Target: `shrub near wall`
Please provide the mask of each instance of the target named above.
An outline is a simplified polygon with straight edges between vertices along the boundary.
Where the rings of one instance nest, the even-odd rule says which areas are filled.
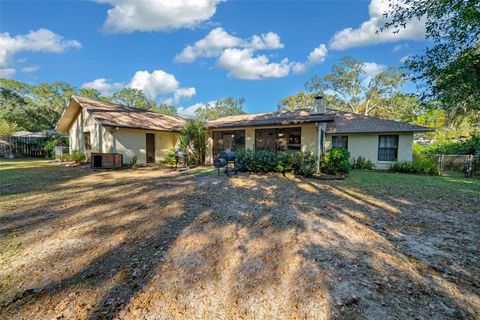
[[[391,164],[390,170],[394,172],[407,173],[420,174],[435,175],[439,175],[439,169],[437,164],[435,160],[423,158],[413,162],[400,162],[396,161]]]
[[[350,173],[351,167],[349,161],[350,155],[349,151],[344,148],[333,148],[326,152],[323,157],[321,163],[321,171],[324,173],[333,175],[346,174]]]
[[[245,172],[261,172],[265,173],[269,172],[288,173],[292,173],[296,175],[307,176],[305,177],[312,176],[316,170],[317,157],[309,152],[285,152],[263,151],[257,151],[255,152],[249,149],[245,149],[236,151],[236,163],[238,170]]]

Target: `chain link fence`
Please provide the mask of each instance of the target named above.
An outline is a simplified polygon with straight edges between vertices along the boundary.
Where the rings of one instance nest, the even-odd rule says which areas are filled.
[[[447,171],[451,171],[464,173],[468,177],[475,176],[480,177],[480,155],[446,155],[442,154],[422,155],[414,155],[414,161],[422,159],[429,159],[435,161],[438,165],[440,175]]]

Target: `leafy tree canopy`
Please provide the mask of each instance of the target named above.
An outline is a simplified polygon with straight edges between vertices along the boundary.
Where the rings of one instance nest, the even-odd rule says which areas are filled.
[[[243,107],[245,100],[244,98],[238,98],[228,97],[224,99],[219,99],[214,102],[208,104],[203,108],[198,108],[195,112],[196,118],[202,121],[213,120],[225,116],[238,115],[245,114]]]
[[[102,96],[98,90],[92,89],[79,89],[65,82],[43,83],[36,85],[32,85],[9,79],[0,79],[0,124],[2,132],[11,134],[12,129],[13,131],[25,130],[35,132],[54,128],[72,95],[77,95],[102,101],[122,104],[127,106],[140,108],[162,113],[174,115],[177,113],[176,107],[170,105],[158,104],[154,101],[149,100],[141,90],[126,88],[114,93],[112,97],[108,97]]]
[[[480,109],[480,61],[480,6],[478,0],[440,0],[436,1],[426,0],[400,0],[390,2],[390,10],[386,15],[389,21],[379,32],[395,31],[405,27],[410,20],[417,19],[422,19],[426,21],[426,38],[433,41],[433,46],[427,48],[423,54],[413,56],[406,60],[405,65],[411,72],[411,78],[418,81],[420,92],[420,97],[425,100],[434,99],[440,102],[439,107],[450,110],[456,115],[464,115],[470,111]]]

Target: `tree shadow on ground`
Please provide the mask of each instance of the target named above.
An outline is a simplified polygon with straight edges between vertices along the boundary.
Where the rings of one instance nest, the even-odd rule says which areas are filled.
[[[2,276],[19,272],[19,276],[29,277],[30,283],[20,285],[23,290],[5,300],[0,315],[52,314],[72,318],[149,318],[161,315],[167,318],[219,317],[294,318],[324,319],[345,316],[375,318],[397,317],[406,318],[413,316],[447,318],[471,315],[479,308],[476,287],[478,265],[448,266],[449,260],[434,260],[400,241],[407,235],[417,242],[423,233],[430,232],[427,225],[420,225],[417,234],[397,220],[415,220],[413,211],[422,209],[412,199],[396,199],[362,194],[337,182],[321,182],[305,179],[290,179],[278,176],[196,177],[174,173],[160,174],[151,168],[79,178],[61,185],[74,191],[62,197],[59,188],[44,191],[55,199],[49,200],[56,215],[46,218],[41,213],[36,220],[22,222],[6,220],[1,233],[17,232],[28,245],[16,255],[15,262],[3,271]],[[45,204],[45,198],[32,198],[27,212],[38,212]],[[445,268],[453,278],[446,278],[435,268]],[[479,252],[470,245],[466,259]],[[448,243],[458,244],[463,238],[454,237]],[[31,217],[20,209],[16,213]],[[466,232],[470,230],[465,226],[457,226]],[[461,295],[450,290],[463,291]]]

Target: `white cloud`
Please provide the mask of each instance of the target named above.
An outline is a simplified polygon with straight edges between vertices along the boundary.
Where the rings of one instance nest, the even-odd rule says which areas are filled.
[[[177,103],[181,100],[188,100],[196,94],[196,89],[193,87],[182,87],[180,83],[173,74],[168,73],[162,70],[155,70],[151,73],[148,71],[137,71],[133,76],[127,86],[119,82],[110,82],[105,78],[101,78],[82,84],[81,88],[92,88],[98,90],[103,95],[110,96],[116,91],[126,87],[142,90],[147,97],[152,100],[157,100],[157,98],[161,97],[165,98],[163,102],[170,104]],[[170,95],[170,99],[166,97]]]
[[[175,57],[176,62],[190,63],[201,57],[206,58],[217,58],[217,66],[228,71],[228,75],[233,78],[253,80],[284,77],[288,75],[292,72],[299,73],[304,72],[314,65],[323,62],[327,55],[327,47],[323,44],[313,50],[304,62],[290,62],[288,58],[285,58],[279,62],[271,62],[266,55],[256,55],[256,50],[271,50],[283,48],[284,46],[278,34],[271,32],[259,35],[254,35],[250,38],[244,39],[231,35],[222,28],[215,28],[208,33],[204,38],[199,40],[192,45],[188,45],[184,50]]]
[[[28,66],[21,68],[21,71],[24,73],[32,73],[38,71],[40,68],[40,66],[34,65],[30,66]]]
[[[254,56],[254,49],[238,49],[234,48],[224,50],[217,61],[217,65],[221,68],[228,70],[228,75],[235,78],[250,80],[256,80],[272,78],[279,78],[287,76],[292,72],[297,73],[303,73],[313,66],[323,62],[327,55],[327,47],[323,44],[311,51],[305,62],[290,62],[287,57],[279,62],[270,62],[267,56],[263,55]]]
[[[284,47],[284,45],[281,41],[279,35],[273,32],[267,32],[269,33],[263,34],[261,36],[255,35],[253,35],[251,40],[249,44],[245,46],[257,50],[266,50],[279,49]]]
[[[205,108],[205,104],[203,103],[197,103],[187,107],[178,107],[177,110],[178,115],[188,118],[194,118],[195,116],[195,111],[198,109]]]
[[[187,100],[192,98],[196,93],[196,89],[193,87],[189,87],[185,88],[178,88],[174,93],[174,102],[176,103],[182,99],[186,99]]]
[[[137,89],[142,90],[149,99],[156,99],[158,95],[163,95],[176,92],[181,89],[180,84],[173,74],[168,73],[162,70],[156,70],[151,73],[147,71],[137,71],[133,77],[130,82],[129,87]]]
[[[364,65],[365,76],[368,77],[372,78],[374,77],[379,73],[386,70],[387,68],[387,66],[380,64],[379,64],[372,62],[365,62]]]
[[[105,78],[100,78],[89,82],[85,83],[81,85],[82,90],[83,89],[95,89],[105,96],[111,96],[114,92],[123,88],[125,86],[121,83],[109,83],[107,79]]]
[[[24,51],[43,52],[50,52],[59,53],[71,48],[80,48],[81,44],[75,40],[66,40],[61,36],[47,29],[42,28],[35,31],[31,31],[24,35],[18,35],[12,38],[9,33],[0,33],[0,66],[9,64],[11,61],[13,56],[18,52]]]
[[[396,45],[393,49],[393,52],[396,52],[400,51],[404,49],[408,49],[409,47],[410,46],[406,43],[402,43],[404,44],[400,44]]]
[[[365,86],[369,86],[368,85],[373,78],[379,73],[384,71],[388,69],[386,65],[379,64],[372,62],[365,62],[363,67],[365,74],[364,73],[364,78],[361,83]]]
[[[218,66],[229,71],[228,75],[235,78],[252,80],[256,80],[270,78],[278,78],[287,76],[290,72],[292,65],[287,58],[284,59],[278,63],[270,62],[268,58],[264,55],[261,55],[254,57],[252,49],[239,49],[233,48],[224,50],[218,60]]]
[[[136,31],[159,31],[172,30],[182,28],[192,28],[197,26],[201,23],[209,20],[215,14],[217,6],[222,0],[151,0],[147,1],[143,0],[97,0],[97,2],[110,4],[114,7],[107,11],[108,16],[104,24],[105,30],[117,33],[130,33]]]
[[[225,31],[223,28],[215,28],[208,33],[204,38],[197,41],[192,45],[188,45],[175,57],[175,61],[185,63],[193,62],[200,57],[205,57],[207,58],[216,57],[222,54],[223,50],[229,48],[249,48],[257,50],[269,50],[283,48],[284,46],[281,42],[280,38],[277,33],[269,32],[260,36],[254,35],[249,39],[243,39],[234,36]]]
[[[311,67],[314,65],[324,62],[327,56],[328,52],[328,51],[325,44],[321,44],[321,45],[313,50],[308,56],[306,61],[301,63],[297,63],[293,65],[293,72],[298,73],[302,73],[306,71]]]
[[[16,72],[17,71],[13,68],[3,68],[5,69],[0,69],[0,78],[11,78]]]
[[[389,20],[383,15],[390,10],[389,5],[399,0],[371,0],[369,7],[369,13],[370,19],[364,22],[357,28],[347,28],[340,31],[335,34],[330,41],[330,48],[336,50],[343,50],[355,47],[405,40],[421,40],[425,38],[425,19],[417,20],[413,20],[407,23],[406,28],[400,28],[396,34],[391,30],[386,30],[377,34],[378,30]]]

